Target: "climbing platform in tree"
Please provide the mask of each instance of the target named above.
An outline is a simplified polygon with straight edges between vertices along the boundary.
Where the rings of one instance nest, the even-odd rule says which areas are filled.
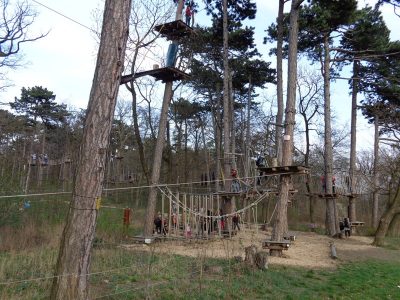
[[[264,240],[266,241],[262,241],[262,248],[264,248],[272,250],[288,250],[290,246],[291,243],[290,240],[276,241]]]
[[[158,68],[151,70],[136,73],[128,75],[125,75],[121,77],[120,84],[124,84],[141,77],[146,76],[148,75],[153,77],[157,80],[160,80],[165,83],[166,82],[176,81],[181,80],[187,80],[191,77],[188,74],[183,72],[176,68],[172,67],[165,67],[163,68]]]
[[[219,196],[229,198],[231,198],[231,197],[244,195],[247,193],[243,192],[229,192],[221,191],[213,194]]]
[[[332,194],[318,194],[316,195],[320,198],[337,198],[338,196],[338,194],[334,193]]]
[[[166,38],[168,40],[175,41],[187,36],[191,35],[194,31],[192,27],[188,26],[186,23],[181,20],[178,20],[167,23],[158,25],[154,27],[154,30],[160,33],[162,37]]]
[[[342,195],[349,198],[356,198],[360,195],[358,194],[353,193],[350,193]]]
[[[306,167],[302,166],[281,166],[277,167],[258,167],[258,170],[266,175],[272,175],[291,174],[308,174],[310,169]]]

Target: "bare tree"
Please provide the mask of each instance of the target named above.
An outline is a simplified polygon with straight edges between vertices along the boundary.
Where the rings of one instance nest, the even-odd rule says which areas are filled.
[[[0,79],[5,80],[6,76],[4,72],[4,68],[16,68],[22,64],[22,56],[20,52],[23,44],[28,42],[32,42],[45,37],[48,33],[36,35],[30,34],[29,29],[35,21],[37,14],[31,7],[27,1],[17,2],[13,5],[10,5],[10,0],[0,0],[0,8],[1,12],[0,23],[0,67],[2,70],[0,73]]]
[[[304,132],[306,143],[304,157],[304,163],[306,167],[309,167],[310,153],[311,149],[310,136],[311,131],[316,129],[312,128],[315,117],[321,114],[320,108],[323,106],[323,84],[320,76],[314,72],[303,69],[299,71],[297,84],[298,94],[298,112],[302,117],[304,125]],[[307,175],[306,186],[310,201],[309,209],[310,217],[310,223],[314,223],[314,208],[315,196],[312,190],[310,175]]]
[[[152,52],[156,46],[155,42],[158,37],[153,30],[154,26],[160,23],[164,23],[172,14],[172,2],[167,4],[165,1],[157,0],[148,1],[134,0],[133,5],[136,8],[131,13],[130,23],[131,33],[128,39],[128,43],[127,48],[132,50],[128,56],[130,73],[135,74],[148,54]],[[150,178],[149,169],[146,162],[145,155],[145,151],[139,127],[138,116],[138,104],[137,89],[140,89],[140,85],[132,79],[132,80],[125,85],[131,94],[132,100],[132,107],[133,125],[136,142],[138,147],[139,157],[144,175],[148,184],[150,183]],[[142,96],[143,93],[139,91]]]
[[[106,0],[105,5],[101,37],[96,66],[87,112],[82,143],[77,168],[72,197],[66,222],[62,237],[51,293],[51,299],[88,299],[88,276],[90,265],[92,244],[94,237],[100,197],[101,197],[109,138],[122,70],[128,33],[129,16],[131,8],[131,0]]]

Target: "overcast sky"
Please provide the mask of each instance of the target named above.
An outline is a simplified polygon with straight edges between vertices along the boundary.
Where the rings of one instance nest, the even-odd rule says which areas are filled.
[[[23,50],[25,66],[16,70],[9,71],[9,78],[14,85],[1,94],[1,102],[8,102],[13,101],[14,97],[20,97],[21,87],[43,86],[57,94],[57,101],[81,108],[86,108],[89,96],[94,70],[97,46],[94,34],[88,29],[69,20],[31,0],[29,1],[39,14],[31,29],[31,33],[42,33],[50,31],[46,37],[33,43],[24,44]],[[41,3],[89,27],[93,27],[94,21],[93,12],[102,6],[103,0],[71,0],[67,1],[55,0],[37,0]],[[259,50],[267,61],[274,60],[268,56],[268,47],[262,43],[265,34],[264,30],[276,19],[278,0],[257,0],[257,19],[251,23],[256,29],[256,40]],[[347,83],[332,86],[332,103],[340,118],[340,122],[349,122],[350,116],[350,97],[348,93]],[[400,18],[396,17],[391,7],[387,6],[383,9],[383,14],[388,26],[392,31],[392,39],[400,39],[400,32],[397,30]],[[369,138],[366,146],[372,145],[371,132],[366,125],[360,128],[361,140]],[[372,4],[376,2],[359,0],[361,7],[366,3]],[[207,20],[203,18],[195,18],[201,24]]]

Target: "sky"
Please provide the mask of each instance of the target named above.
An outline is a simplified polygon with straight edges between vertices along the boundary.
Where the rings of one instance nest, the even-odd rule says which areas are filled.
[[[8,77],[12,84],[6,91],[0,92],[0,102],[9,102],[20,96],[21,87],[43,86],[55,93],[58,102],[65,103],[70,107],[79,108],[86,108],[88,101],[94,72],[97,50],[97,42],[94,33],[84,26],[93,27],[95,22],[93,15],[95,10],[102,8],[103,0],[71,0],[67,1],[55,0],[27,0],[38,13],[38,16],[30,30],[31,35],[49,32],[46,37],[32,43],[24,44],[22,50],[25,65],[17,69],[8,71]],[[256,28],[255,37],[258,49],[267,61],[273,61],[272,57],[268,56],[268,46],[262,43],[265,34],[264,30],[276,19],[278,0],[257,0],[257,18],[249,23]],[[331,93],[333,109],[341,122],[350,124],[350,96],[348,92],[347,82],[333,84]],[[400,39],[400,32],[397,30],[400,18],[396,17],[391,7],[387,6],[383,8],[383,16],[392,33],[392,39]],[[359,121],[363,125],[359,126],[358,139],[363,147],[372,147],[372,137],[373,129],[364,122],[360,114]],[[203,12],[196,20],[201,25],[206,24],[207,20]],[[364,3],[374,4],[376,1],[369,1],[359,0],[359,5],[364,7]],[[271,98],[275,93],[272,86],[267,92]],[[62,16],[58,12],[80,23],[80,25]],[[146,65],[151,65],[155,62],[149,60]],[[286,10],[290,9],[290,5],[286,4]]]

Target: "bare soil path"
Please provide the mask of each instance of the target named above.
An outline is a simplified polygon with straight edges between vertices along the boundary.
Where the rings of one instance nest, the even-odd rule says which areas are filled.
[[[298,266],[308,268],[335,268],[341,263],[345,262],[372,259],[378,259],[390,261],[400,261],[400,250],[390,250],[372,246],[372,237],[354,236],[344,239],[333,239],[326,236],[308,232],[294,232],[296,239],[291,245],[288,251],[285,251],[283,257],[269,257],[269,263],[283,265]],[[231,258],[235,256],[239,256],[244,257],[244,248],[253,244],[261,249],[261,241],[266,239],[270,236],[270,232],[249,230],[243,230],[231,239],[221,239],[196,242],[166,240],[165,242],[155,243],[151,246],[136,244],[123,246],[124,248],[149,251],[150,249],[158,253],[176,254],[193,257]],[[335,260],[330,257],[330,252],[329,243],[334,241],[337,251],[338,259]]]

